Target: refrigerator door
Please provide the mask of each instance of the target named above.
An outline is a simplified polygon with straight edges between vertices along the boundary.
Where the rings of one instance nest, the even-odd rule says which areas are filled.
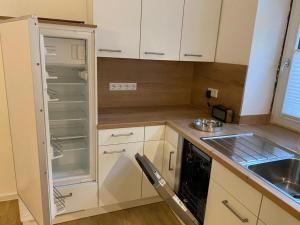
[[[0,74],[5,76],[7,101],[10,123],[10,128],[15,170],[18,195],[39,225],[51,225],[55,212],[55,208],[53,196],[51,169],[51,164],[49,160],[46,143],[45,120],[43,101],[43,83],[41,77],[39,42],[39,31],[37,18],[32,17],[25,17],[18,19],[13,19],[4,23],[0,23],[1,48],[0,57]]]
[[[164,179],[158,171],[150,161],[145,155],[141,156],[138,152],[135,156],[135,157],[138,163],[142,169],[148,179],[153,186],[161,197],[184,223],[188,225],[199,225],[199,223],[195,217],[193,215],[186,207],[183,203],[176,195],[173,191],[168,185]]]
[[[55,185],[67,185],[95,181],[96,179],[96,122],[95,60],[94,39],[93,30],[77,31],[65,29],[56,29],[43,27],[41,30],[41,43],[42,73],[44,81],[44,98],[46,103],[45,107],[47,116],[48,147],[52,153],[52,170]]]

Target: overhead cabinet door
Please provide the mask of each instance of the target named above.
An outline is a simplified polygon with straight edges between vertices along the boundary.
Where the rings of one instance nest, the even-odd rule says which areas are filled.
[[[53,187],[51,173],[51,163],[47,154],[45,126],[45,118],[43,102],[43,90],[41,77],[39,47],[39,36],[38,23],[37,19],[31,18],[0,24],[0,31],[2,52],[8,104],[11,130],[12,142],[18,195],[24,203],[39,225],[48,225],[52,224],[52,218],[55,214],[56,209],[53,198]]]
[[[184,0],[142,0],[142,11],[141,34],[141,41],[140,58],[143,59],[168,60],[179,60],[180,43],[183,11]]]
[[[93,13],[93,22],[98,25],[97,31],[97,42],[96,40],[97,55],[100,57],[132,58],[139,58],[140,32],[141,8],[141,0],[94,0]]]
[[[213,62],[215,58],[215,55],[217,40],[219,23],[222,0],[185,0],[182,34],[181,46],[180,61],[200,61]]]

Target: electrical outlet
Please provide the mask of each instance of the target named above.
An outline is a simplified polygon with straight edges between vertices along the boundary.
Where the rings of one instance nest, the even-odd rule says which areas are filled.
[[[137,89],[137,83],[109,83],[109,91],[136,91]]]
[[[208,88],[209,91],[211,91],[211,97],[216,98],[218,97],[218,92],[219,90],[218,89]]]

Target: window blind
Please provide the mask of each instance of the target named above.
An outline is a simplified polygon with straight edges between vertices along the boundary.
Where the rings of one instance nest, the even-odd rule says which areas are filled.
[[[300,119],[300,50],[298,49],[297,49],[293,57],[291,68],[289,76],[288,83],[285,95],[282,112],[284,114],[295,118]]]

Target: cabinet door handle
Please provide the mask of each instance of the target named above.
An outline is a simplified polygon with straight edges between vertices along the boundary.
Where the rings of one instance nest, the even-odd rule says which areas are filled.
[[[162,55],[160,56],[165,55],[165,53],[159,52],[149,52],[147,51],[143,53],[146,55]]]
[[[249,222],[248,218],[244,218],[237,213],[234,209],[230,207],[228,200],[223,200],[222,202],[226,208],[232,212],[242,223],[246,223]]]
[[[198,54],[190,54],[186,53],[185,55],[184,53],[184,56],[189,57],[201,57],[204,55]]]
[[[123,149],[119,151],[110,151],[108,152],[109,151],[104,151],[103,154],[114,154],[126,152],[126,149]]]
[[[168,167],[169,171],[173,171],[174,169],[175,168],[171,168],[172,155],[176,152],[172,151],[169,153],[169,166],[168,164],[169,169]]]
[[[127,136],[131,136],[135,133],[131,132],[130,133],[120,134],[111,134],[111,137],[118,137]]]
[[[99,49],[98,51],[102,52],[106,52],[117,53],[121,53],[122,51],[123,50],[113,49]]]

